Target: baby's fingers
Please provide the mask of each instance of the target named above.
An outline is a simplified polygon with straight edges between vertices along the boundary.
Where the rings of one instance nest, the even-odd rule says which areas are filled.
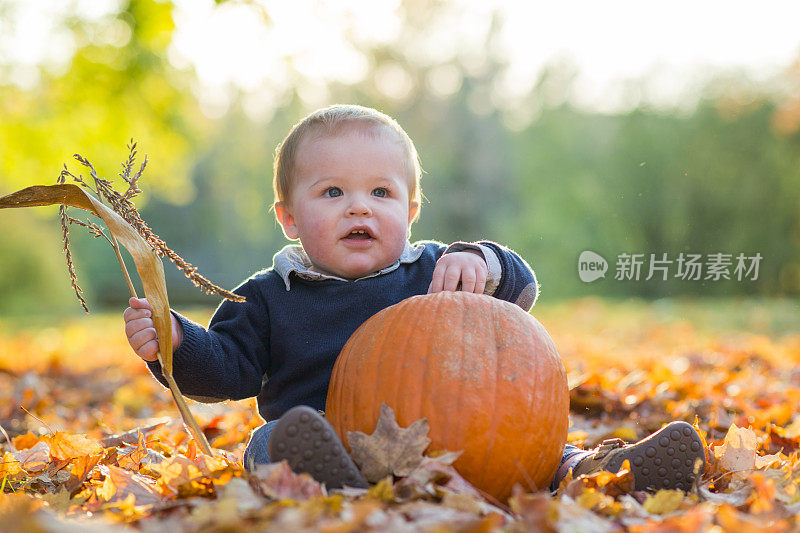
[[[487,278],[487,270],[478,268],[477,272],[477,276],[475,286],[473,292],[476,294],[483,294],[485,290],[486,286]]]
[[[147,309],[152,311],[152,307],[146,298],[135,298],[131,297],[129,300],[129,304],[131,308],[138,309]]]
[[[461,291],[467,292],[471,293],[476,292],[477,277],[477,273],[475,269],[467,268],[462,270],[461,275]]]
[[[443,263],[437,263],[433,274],[431,283],[428,290],[429,294],[440,292],[443,290],[444,281],[444,277],[446,268],[443,267]]]
[[[462,270],[459,266],[451,265],[446,269],[444,276],[443,291],[457,291],[459,286],[459,282],[462,277]]]
[[[154,330],[154,323],[152,319],[145,317],[127,321],[125,325],[125,330],[126,336],[130,339],[136,334],[144,330],[149,328]]]
[[[146,318],[150,318],[152,315],[152,311],[149,309],[127,307],[123,314],[123,318],[126,323],[134,320]]]
[[[129,337],[129,343],[139,357],[147,361],[155,361],[157,358],[157,353],[159,348],[155,328],[147,328],[133,334],[133,335]]]

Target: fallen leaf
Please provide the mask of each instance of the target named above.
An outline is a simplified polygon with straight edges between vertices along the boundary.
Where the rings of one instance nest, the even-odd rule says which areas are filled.
[[[99,441],[102,446],[106,448],[111,447],[117,447],[126,444],[136,445],[139,441],[139,434],[143,434],[145,437],[159,428],[165,425],[168,421],[164,420],[145,427],[138,427],[126,432],[120,434],[112,435],[103,438]]]
[[[287,462],[284,460],[278,463],[259,464],[250,476],[250,481],[254,489],[264,496],[276,500],[282,500],[286,499],[299,501],[303,501],[316,496],[325,496],[326,492],[323,486],[306,473],[296,474],[292,471]]]
[[[671,513],[677,510],[685,499],[685,494],[679,490],[674,490],[662,489],[651,495],[644,502],[643,506],[646,511],[652,514],[662,515]]]
[[[32,447],[40,441],[40,437],[28,431],[27,433],[18,436],[12,439],[13,444],[15,448],[19,451],[20,450],[28,449]]]
[[[0,458],[0,480],[7,478],[14,479],[19,474],[23,472],[19,459],[12,452],[4,452]]]
[[[422,463],[424,451],[432,441],[426,436],[430,428],[425,418],[413,422],[408,428],[401,428],[397,423],[393,409],[384,403],[381,407],[380,414],[375,431],[370,436],[360,432],[348,432],[348,440],[351,450],[351,455],[368,482],[376,483],[388,475],[407,476]]]
[[[512,495],[508,502],[511,509],[516,516],[528,530],[545,532],[552,531],[552,523],[555,519],[557,515],[557,502],[548,495],[542,492],[532,493],[526,493],[518,484],[512,491]]]
[[[452,465],[461,452],[449,452],[433,458],[425,456],[421,464],[405,478],[401,480],[399,484],[404,485],[415,483],[421,487],[429,484],[441,486],[456,494],[463,494],[479,500],[483,500],[483,494],[476,488],[462,477]]]
[[[553,529],[557,531],[604,533],[618,530],[619,528],[615,523],[593,512],[582,507],[572,500],[567,496],[563,496],[556,507],[556,514],[557,518],[554,520]]]
[[[630,464],[626,459],[618,472],[614,473],[606,471],[602,471],[587,475],[581,475],[579,478],[571,480],[564,484],[563,493],[571,498],[576,499],[587,490],[596,490],[614,498],[634,491],[634,477],[630,470]]]
[[[105,477],[103,492],[102,496],[105,501],[111,501],[115,502],[124,500],[131,495],[135,498],[135,503],[139,505],[148,505],[161,502],[162,498],[158,493],[154,485],[149,482],[146,477],[112,465],[100,465],[98,468]]]
[[[723,445],[714,448],[714,455],[719,461],[721,467],[741,479],[745,478],[752,470],[764,468],[780,460],[780,456],[774,455],[758,456],[757,451],[757,439],[754,431],[746,428],[740,428],[733,423],[726,434]]]
[[[200,479],[204,475],[196,464],[191,460],[185,457],[177,456],[168,459],[158,464],[151,465],[151,469],[159,474],[158,485],[164,495],[177,495],[182,487]]]
[[[386,502],[394,502],[394,493],[392,481],[392,476],[388,476],[381,480],[376,484],[370,487],[367,492],[367,497]]]
[[[63,432],[57,432],[47,439],[49,443],[51,457],[58,459],[69,459],[102,453],[104,448],[96,441],[89,439],[84,435],[76,434],[70,434]]]
[[[14,457],[18,460],[21,467],[28,472],[33,473],[43,471],[48,465],[50,461],[50,449],[47,442],[41,441],[31,448],[13,453]]]
[[[732,506],[737,507],[744,505],[748,500],[753,487],[749,483],[734,490],[725,492],[715,492],[711,490],[707,484],[698,485],[698,492],[702,499],[718,505],[723,504],[728,504]]]
[[[65,488],[71,492],[78,489],[81,485],[89,476],[92,471],[98,464],[103,456],[99,455],[95,455],[93,456],[86,456],[77,458],[72,461],[70,466],[71,476],[70,480],[66,484]]]

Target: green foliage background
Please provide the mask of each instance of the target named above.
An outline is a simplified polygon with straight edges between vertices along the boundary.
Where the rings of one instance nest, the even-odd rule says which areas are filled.
[[[402,43],[437,23],[435,2],[412,2],[400,10],[406,26],[397,41],[362,50],[370,57],[370,73],[359,84],[329,86],[330,103],[347,102],[377,107],[398,119],[416,142],[424,166],[423,190],[428,200],[412,235],[445,241],[487,238],[509,245],[523,255],[535,269],[543,287],[542,298],[556,299],[593,295],[654,298],[678,296],[798,296],[800,286],[800,103],[767,88],[753,87],[744,75],[723,75],[702,89],[696,104],[687,109],[660,110],[645,103],[624,114],[596,114],[574,108],[561,96],[570,92],[570,68],[554,64],[525,98],[532,120],[509,120],[509,111],[490,105],[489,92],[506,65],[487,52],[485,66],[476,72],[454,58],[438,64],[421,64],[409,57]],[[19,89],[0,71],[0,195],[35,183],[54,183],[62,165],[77,151],[86,157],[105,175],[113,178],[126,155],[125,144],[133,136],[151,161],[142,181],[142,213],[156,232],[211,279],[229,288],[271,262],[272,255],[286,243],[270,212],[272,154],[289,127],[313,108],[301,98],[302,76],[289,88],[270,120],[250,119],[237,102],[222,119],[204,117],[194,92],[195,73],[174,67],[166,58],[174,27],[171,3],[148,0],[130,0],[109,21],[68,21],[79,47],[66,72],[43,71],[35,89]],[[0,314],[75,311],[63,262],[56,208],[0,213]],[[763,260],[758,281],[614,281],[614,262],[618,253],[666,253],[673,259],[680,253],[761,253]],[[76,227],[72,233],[78,275],[91,304],[123,306],[127,293],[111,250]],[[391,99],[378,90],[374,74],[387,65],[404,68],[415,88],[405,99]],[[598,252],[611,263],[606,279],[584,285],[577,276],[577,257],[583,249]],[[168,265],[170,293],[174,306],[211,303]],[[457,92],[446,96],[434,92],[426,82],[433,70],[445,66],[455,68],[462,78]],[[125,44],[103,42],[102,26],[123,23],[131,33]],[[786,76],[796,81],[800,73],[788,69]],[[486,50],[499,29],[493,28]]]

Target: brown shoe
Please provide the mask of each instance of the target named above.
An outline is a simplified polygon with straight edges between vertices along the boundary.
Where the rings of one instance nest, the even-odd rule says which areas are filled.
[[[316,410],[306,406],[297,406],[285,412],[272,430],[268,443],[268,453],[271,461],[287,460],[289,467],[296,473],[308,473],[316,480],[330,488],[340,488],[346,485],[352,487],[365,488],[369,486],[349,455],[332,427]]]
[[[616,473],[620,468],[625,460],[629,460],[634,480],[635,490],[679,489],[688,492],[702,472],[705,465],[705,453],[701,437],[691,425],[682,421],[676,421],[667,425],[660,430],[634,444],[627,445],[620,439],[611,439],[604,441],[592,454],[581,460],[573,470],[573,474],[576,478],[580,475],[590,474],[604,470]]]

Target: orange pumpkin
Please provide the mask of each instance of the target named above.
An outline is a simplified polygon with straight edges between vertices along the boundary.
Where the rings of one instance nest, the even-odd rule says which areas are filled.
[[[547,489],[561,458],[567,437],[569,400],[565,368],[549,335],[538,321],[516,305],[488,296],[459,292],[444,292],[412,297],[377,313],[358,328],[342,349],[334,367],[327,398],[326,417],[347,446],[347,431],[374,432],[382,401],[395,410],[398,423],[404,428],[423,416],[429,421],[431,444],[426,453],[438,450],[464,450],[453,466],[472,484],[504,503],[516,482],[528,489]]]

